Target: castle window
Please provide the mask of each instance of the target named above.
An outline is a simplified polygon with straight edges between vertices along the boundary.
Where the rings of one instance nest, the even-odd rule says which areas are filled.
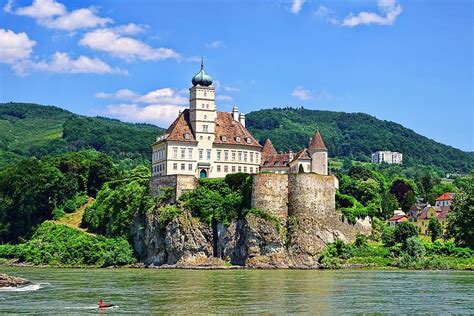
[[[185,169],[185,165],[183,162],[181,165],[181,170],[184,171]]]
[[[221,136],[221,141],[226,142],[227,141],[227,137],[224,135]]]
[[[200,139],[201,140],[203,140],[203,136],[201,134]]]
[[[178,158],[178,149],[179,148],[175,147],[173,149],[173,158]]]
[[[235,173],[235,169],[236,170],[234,165],[233,167],[232,165],[232,172]]]
[[[204,115],[204,120],[207,120],[207,115]]]
[[[257,153],[255,153],[255,159],[257,163],[259,159],[259,154]]]
[[[236,142],[240,143],[240,137],[238,136],[235,138]]]
[[[204,95],[206,98],[207,94],[207,91],[205,89],[204,91]]]
[[[247,167],[245,165],[243,169],[246,174],[247,171]]]
[[[228,150],[225,150],[224,153],[224,160],[227,161],[229,160],[229,154]]]
[[[208,125],[203,125],[203,132],[208,132]]]
[[[177,163],[173,163],[173,170],[177,170],[178,166],[178,164]]]
[[[219,165],[217,165],[217,172],[221,172],[221,166]]]
[[[244,152],[244,162],[247,162],[247,152]]]
[[[232,161],[235,161],[236,157],[236,152],[234,151],[232,151]]]
[[[208,136],[208,140],[211,140],[211,136]]]
[[[283,164],[285,166],[289,165],[288,164],[288,161],[284,161]]]
[[[242,153],[240,150],[238,153],[238,161],[242,161]]]
[[[201,149],[199,149],[199,159],[202,160],[203,158],[203,150]]]
[[[226,164],[224,167],[224,172],[227,173],[228,173],[228,167]]]
[[[252,175],[253,171],[253,167],[250,167],[250,172]]]
[[[207,160],[211,160],[211,151],[209,148],[207,151]]]
[[[250,154],[250,162],[253,162],[253,159],[254,155],[252,151]]]
[[[193,154],[193,150],[194,149],[190,148],[188,150],[188,158],[191,159],[192,159]]]
[[[188,170],[191,171],[193,170],[193,164],[189,163],[191,164],[188,164]]]
[[[242,167],[240,166],[238,166],[238,172],[241,172],[242,171]]]
[[[186,152],[185,148],[181,148],[181,159],[185,159],[185,156]]]
[[[219,150],[217,150],[217,160],[220,161],[221,159],[221,151]]]
[[[209,107],[209,104],[206,104],[206,109],[210,108]]]
[[[259,168],[257,166],[255,169],[256,174],[257,173],[259,172]]]

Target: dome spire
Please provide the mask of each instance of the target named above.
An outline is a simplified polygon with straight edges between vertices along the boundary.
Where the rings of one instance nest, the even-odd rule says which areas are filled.
[[[205,73],[204,68],[203,58],[201,58],[201,67],[199,72],[192,78],[192,82],[193,86],[198,86],[196,85],[205,86],[210,86],[212,83],[212,77]]]

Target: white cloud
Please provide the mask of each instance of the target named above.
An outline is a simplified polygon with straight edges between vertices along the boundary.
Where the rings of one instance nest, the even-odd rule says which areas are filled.
[[[175,105],[161,105],[153,104],[142,107],[136,104],[117,104],[115,105],[108,105],[106,109],[107,115],[126,121],[133,122],[145,122],[155,124],[159,126],[168,126],[171,122],[175,120],[178,115],[179,111],[184,111],[187,107]]]
[[[232,92],[239,92],[240,90],[240,88],[233,86],[227,85],[229,86],[225,86],[224,89],[225,91]]]
[[[116,57],[131,61],[138,59],[145,60],[160,60],[173,58],[176,59],[180,59],[180,55],[172,49],[160,47],[161,48],[154,48],[139,40],[129,37],[123,36],[112,29],[99,29],[86,33],[80,41],[80,45],[86,46],[92,49],[106,52]]]
[[[304,87],[296,87],[292,92],[292,96],[304,101],[312,99],[311,91],[303,88]]]
[[[185,91],[180,91],[175,89],[169,88],[160,88],[162,89],[157,89],[142,95],[128,89],[121,89],[115,92],[111,93],[98,92],[94,95],[98,98],[105,99],[110,99],[125,100],[134,102],[138,103],[155,104],[159,104],[163,105],[166,104],[179,105],[186,104],[188,101],[187,97],[184,95]]]
[[[3,8],[4,11],[8,13],[12,13],[13,4],[13,0],[8,0],[4,7]]]
[[[104,26],[107,24],[112,22],[112,19],[108,18],[103,18],[96,15],[93,9],[89,8],[80,8],[82,9],[75,10],[69,13],[60,16],[54,19],[47,19],[39,23],[49,28],[55,29],[59,29],[68,31],[72,31],[78,29],[87,28],[91,28],[99,26]]]
[[[109,93],[99,92],[95,94],[96,98],[105,99],[110,99],[129,100],[134,100],[140,97],[140,95],[136,94],[136,93],[128,89],[121,89],[116,92],[112,93]]]
[[[216,101],[217,100],[225,102],[229,102],[233,100],[234,99],[230,96],[226,95],[217,95],[216,97]]]
[[[103,18],[97,15],[94,7],[82,8],[69,12],[68,12],[66,6],[54,0],[34,0],[32,5],[18,8],[15,11],[11,1],[3,8],[7,12],[13,13],[18,15],[31,17],[36,20],[39,24],[49,28],[70,31],[83,28],[102,27],[109,23],[114,22],[109,18]]]
[[[11,30],[0,29],[0,62],[12,65],[17,63],[22,60],[28,59],[31,55],[33,46],[37,44],[34,40],[30,40],[27,34],[23,32],[19,33],[16,33]]]
[[[217,40],[206,44],[207,49],[208,48],[212,48],[216,49],[219,48],[223,48],[224,46],[224,42],[219,40]]]
[[[21,7],[14,11],[12,9],[12,3],[10,3],[10,12],[13,12],[18,15],[25,16],[40,20],[66,14],[67,10],[63,4],[59,3],[54,0],[34,0],[31,6]]]
[[[359,14],[355,15],[352,14],[343,19],[344,20],[340,23],[344,26],[352,27],[360,25],[378,24],[379,25],[392,25],[395,21],[398,16],[402,13],[402,9],[400,5],[394,0],[378,0],[378,6],[381,14],[373,12],[360,12]]]
[[[141,33],[144,33],[149,27],[149,25],[140,25],[133,23],[129,23],[125,25],[120,25],[113,28],[113,31],[119,34],[128,35],[133,35]]]
[[[297,14],[301,11],[302,7],[306,1],[307,0],[292,0],[292,2],[290,8],[291,13],[296,14]]]
[[[23,74],[34,71],[40,71],[58,73],[67,73],[76,74],[83,73],[106,74],[128,74],[125,70],[111,67],[111,66],[98,58],[92,58],[82,55],[75,59],[71,58],[67,53],[61,52],[55,52],[50,61],[32,62],[34,61],[29,60],[15,64],[12,68],[19,74]]]

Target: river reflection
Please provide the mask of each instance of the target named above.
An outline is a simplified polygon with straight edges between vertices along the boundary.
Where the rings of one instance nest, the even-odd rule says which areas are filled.
[[[382,271],[352,270],[326,271],[276,270],[234,270],[222,271],[138,269],[49,269],[0,267],[0,272],[27,278],[41,285],[40,290],[20,292],[0,291],[0,313],[71,314],[97,314],[96,302],[100,298],[120,306],[106,313],[130,314],[171,313],[191,314],[202,313],[265,313],[278,314],[299,313],[322,314],[359,314],[376,313],[407,314],[420,313],[443,314],[474,314],[474,273],[450,271],[402,271],[398,270]]]

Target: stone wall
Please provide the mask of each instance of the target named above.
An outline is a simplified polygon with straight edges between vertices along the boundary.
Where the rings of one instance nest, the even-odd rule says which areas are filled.
[[[170,203],[175,203],[184,192],[193,190],[196,186],[197,179],[192,175],[169,175],[165,176],[157,176],[151,177],[149,185],[150,193],[152,196],[156,196],[160,194],[160,189],[163,187],[169,187],[173,188],[172,195]]]
[[[288,174],[288,215],[310,217],[322,217],[330,213],[334,213],[335,209],[335,181],[333,176],[328,176],[311,173],[302,173],[298,174]]]
[[[263,173],[261,174],[257,174],[253,176],[252,199],[251,206],[265,211],[271,214],[279,217],[283,219],[286,219],[288,215],[288,174],[267,174]]]

